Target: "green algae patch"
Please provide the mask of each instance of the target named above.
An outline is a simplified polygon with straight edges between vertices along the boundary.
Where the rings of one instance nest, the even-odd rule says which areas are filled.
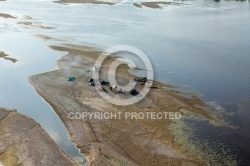
[[[4,164],[4,166],[13,166],[18,165],[18,158],[14,155],[15,151],[14,148],[10,147],[8,147],[0,156],[0,162]]]
[[[220,166],[227,165],[236,166],[240,164],[237,160],[237,156],[234,152],[234,149],[227,144],[222,143],[217,140],[212,138],[212,136],[208,136],[201,137],[198,133],[200,132],[198,124],[205,123],[202,121],[197,122],[199,123],[194,123],[198,121],[196,119],[195,121],[196,116],[192,116],[194,119],[190,120],[188,116],[188,118],[184,117],[181,119],[170,124],[169,127],[170,130],[173,135],[175,143],[174,146],[177,147],[182,152],[186,154],[190,157],[191,157],[195,156],[197,160],[201,161],[206,165],[215,165]],[[219,128],[216,126],[214,126],[208,122],[207,121],[206,125],[211,125],[214,129]]]

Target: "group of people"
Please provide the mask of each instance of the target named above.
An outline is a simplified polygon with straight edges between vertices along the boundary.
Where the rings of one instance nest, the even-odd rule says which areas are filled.
[[[116,85],[111,86],[109,82],[103,80],[100,85],[99,82],[95,82],[94,79],[89,79],[89,82],[90,86],[98,86],[98,90],[100,91],[104,91],[104,92],[108,93],[106,89],[102,86],[109,86],[110,91],[117,93],[129,93],[124,91],[122,91],[124,90],[120,87]],[[133,89],[129,92],[131,95],[135,95],[139,94],[137,90]]]
[[[95,82],[95,80],[91,78],[90,80],[89,78],[89,85],[92,86],[98,86],[98,90],[100,91],[104,91],[108,93],[106,89],[102,86],[109,86],[110,91],[118,93],[128,93],[128,92],[122,91],[124,90],[120,87],[116,85],[111,86],[110,84],[111,83],[103,80],[100,84],[99,81]],[[142,85],[148,85],[150,80],[147,79],[147,77],[138,77],[133,80],[133,84],[136,85],[138,83],[140,83]],[[136,95],[140,93],[135,89],[133,89],[129,92],[131,95]],[[74,77],[68,77],[68,81],[74,82],[77,79]]]

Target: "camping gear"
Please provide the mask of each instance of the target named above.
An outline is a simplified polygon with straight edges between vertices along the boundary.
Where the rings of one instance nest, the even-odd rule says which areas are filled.
[[[109,85],[109,82],[107,82],[103,80],[101,83],[101,85]]]
[[[95,83],[94,82],[90,82],[90,86],[95,86]]]
[[[145,85],[146,82],[141,82],[141,85]]]
[[[136,82],[147,82],[147,77],[138,77],[134,79]]]
[[[75,81],[75,77],[68,77],[67,80],[71,82],[74,82]]]
[[[117,90],[118,93],[122,93],[123,91],[121,87],[119,90]]]
[[[102,87],[103,91],[107,93],[108,93],[106,89]]]
[[[137,90],[134,89],[130,91],[130,94],[134,96],[138,95],[138,94]]]
[[[115,85],[113,85],[112,89],[115,90],[117,89],[117,86]]]
[[[157,89],[159,88],[155,85],[152,85],[151,88],[153,89]]]

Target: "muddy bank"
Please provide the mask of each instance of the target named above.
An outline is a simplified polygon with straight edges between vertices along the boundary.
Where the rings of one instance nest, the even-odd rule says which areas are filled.
[[[15,110],[9,110],[2,108],[0,108],[0,161],[0,166],[2,162],[6,166],[21,165],[25,165],[30,166],[35,165],[39,166],[48,165],[73,165],[77,165],[74,161],[69,158],[58,146],[50,137],[41,127],[40,125],[30,118],[26,116],[16,112]]]
[[[120,119],[93,119],[89,117],[82,119],[73,119],[69,118],[69,114],[80,113],[93,113],[130,112],[175,112],[179,112],[184,116],[189,116],[193,114],[199,115],[201,119],[207,120],[219,125],[223,125],[223,122],[218,119],[216,114],[211,111],[198,97],[192,95],[188,98],[183,97],[181,92],[173,90],[165,90],[165,85],[157,82],[153,83],[159,88],[152,89],[146,97],[138,103],[125,107],[118,106],[110,104],[100,97],[95,88],[90,86],[88,80],[93,77],[90,70],[93,66],[96,59],[100,54],[102,50],[93,47],[73,45],[66,44],[61,46],[51,46],[52,49],[59,51],[67,52],[68,53],[57,62],[59,69],[54,71],[32,76],[29,79],[30,83],[34,86],[37,91],[54,109],[66,126],[69,131],[72,140],[88,158],[89,165],[151,165],[179,165],[184,164],[201,165],[205,162],[197,156],[188,154],[188,150],[181,150],[181,145],[175,142],[173,134],[169,128],[177,120],[169,119],[126,119],[123,117]],[[133,77],[124,66],[118,68],[117,79],[122,82]],[[112,62],[112,58],[104,62],[104,68],[101,69],[101,79],[107,79],[107,68]],[[117,94],[110,91],[108,86],[104,89],[112,96],[118,95],[120,97],[125,99],[131,96],[124,94]],[[74,76],[77,80],[73,82],[67,81],[68,76]],[[188,113],[181,113],[180,109],[188,110]]]

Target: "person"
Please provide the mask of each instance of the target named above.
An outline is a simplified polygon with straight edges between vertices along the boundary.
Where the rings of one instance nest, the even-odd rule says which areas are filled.
[[[115,85],[114,84],[112,88],[115,90],[117,89],[117,86]]]
[[[92,70],[94,72],[96,72],[96,67],[93,67]]]

